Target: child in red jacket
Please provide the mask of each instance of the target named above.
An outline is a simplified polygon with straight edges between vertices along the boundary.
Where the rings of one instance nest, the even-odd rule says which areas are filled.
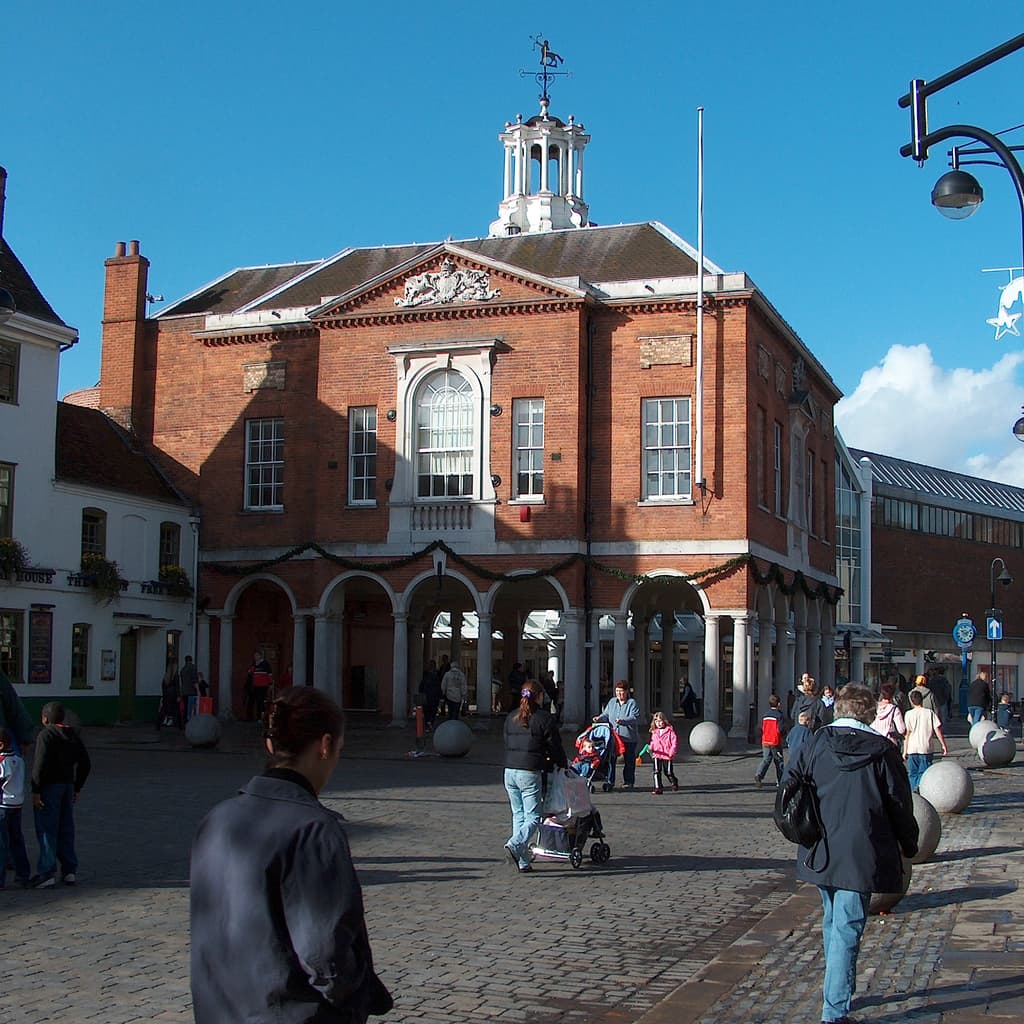
[[[678,790],[678,783],[672,766],[678,747],[677,733],[661,711],[654,713],[651,724],[651,735],[649,746],[653,761],[654,783],[652,794],[659,795],[663,794],[662,779],[663,773],[671,784],[673,791]]]

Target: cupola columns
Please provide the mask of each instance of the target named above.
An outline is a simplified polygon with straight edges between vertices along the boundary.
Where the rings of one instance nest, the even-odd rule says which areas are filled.
[[[524,122],[519,114],[516,123],[507,123],[499,138],[504,147],[503,198],[499,204],[498,219],[490,224],[489,235],[496,236],[588,226],[589,210],[583,199],[583,151],[590,138],[571,115],[567,124],[547,113],[547,105],[543,104],[541,114]]]

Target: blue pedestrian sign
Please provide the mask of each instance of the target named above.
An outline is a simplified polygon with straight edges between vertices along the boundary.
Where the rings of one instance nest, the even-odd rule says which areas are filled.
[[[1002,621],[994,617],[987,617],[987,639],[994,641],[998,641],[1003,639]]]

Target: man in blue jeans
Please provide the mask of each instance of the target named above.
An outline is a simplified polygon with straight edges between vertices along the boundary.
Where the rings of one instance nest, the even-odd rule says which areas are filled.
[[[886,893],[903,891],[902,855],[912,858],[918,850],[918,833],[908,776],[897,746],[870,728],[876,705],[874,694],[868,688],[850,683],[836,695],[833,721],[804,742],[787,772],[799,769],[811,777],[816,785],[824,836],[813,849],[798,848],[797,878],[818,886],[823,906],[824,970],[822,1024],[853,1024],[849,1014],[856,985],[857,960],[872,892]]]
[[[91,769],[90,758],[77,732],[64,723],[66,709],[58,702],[49,702],[43,707],[41,718],[43,728],[37,737],[31,782],[36,833],[39,847],[38,869],[31,883],[38,888],[47,888],[56,885],[56,869],[59,860],[64,884],[75,885],[78,864],[75,846],[73,807]]]

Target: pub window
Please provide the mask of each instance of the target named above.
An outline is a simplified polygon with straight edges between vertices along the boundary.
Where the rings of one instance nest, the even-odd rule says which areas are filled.
[[[105,557],[106,551],[105,543],[106,539],[106,512],[96,508],[84,508],[82,514],[81,549],[82,555],[93,554]]]
[[[82,688],[88,686],[88,662],[90,625],[86,623],[75,623],[72,628],[71,661],[71,687]]]
[[[0,341],[0,403],[16,404],[18,396],[19,356],[19,345],[10,342]]]
[[[159,563],[160,568],[167,566],[180,566],[181,528],[179,524],[171,522],[162,522],[160,528],[160,540]]]
[[[19,610],[0,609],[0,672],[13,682],[23,682],[24,678],[22,669],[24,642],[24,613]]]

